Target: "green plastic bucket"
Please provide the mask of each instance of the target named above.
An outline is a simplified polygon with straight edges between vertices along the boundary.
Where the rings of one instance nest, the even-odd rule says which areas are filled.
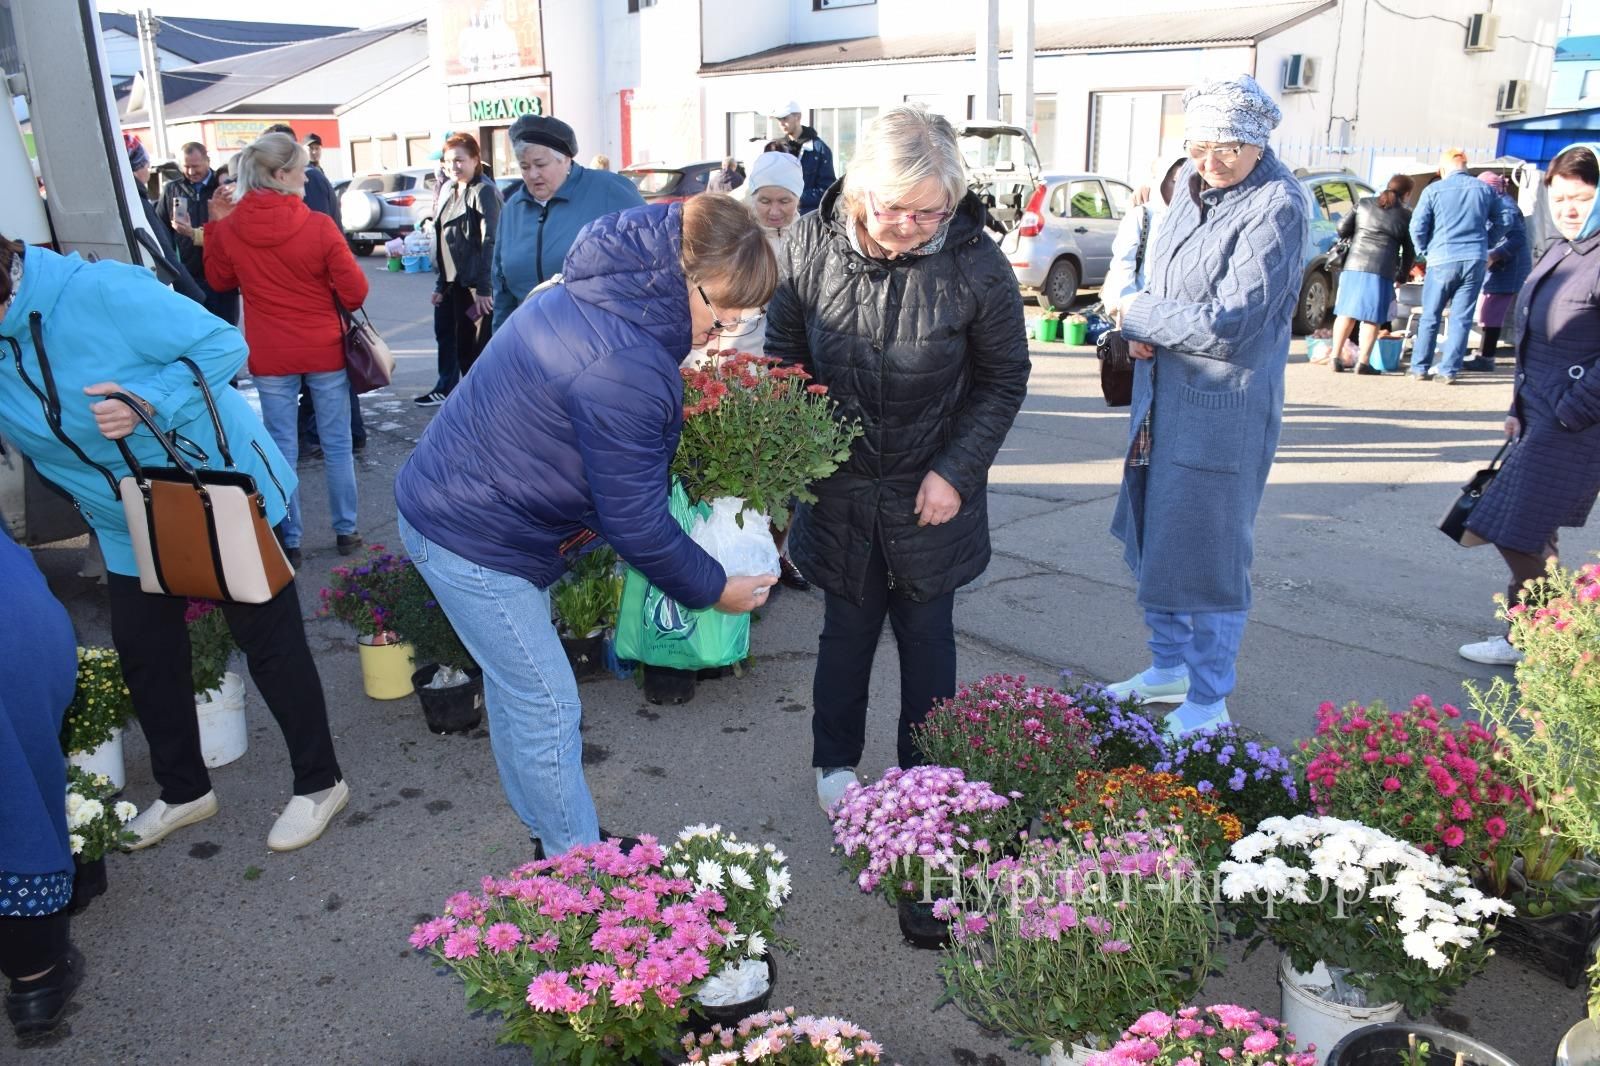
[[[1038,320],[1037,333],[1038,339],[1043,342],[1054,342],[1059,338],[1060,324],[1059,320],[1049,317]]]
[[[1081,346],[1086,343],[1087,333],[1087,321],[1082,321],[1064,323],[1064,330],[1063,341],[1068,345]]]

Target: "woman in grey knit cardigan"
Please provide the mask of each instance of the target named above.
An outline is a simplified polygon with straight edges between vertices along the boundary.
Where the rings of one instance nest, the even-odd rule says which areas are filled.
[[[1241,76],[1195,86],[1184,93],[1188,164],[1182,170],[1166,217],[1154,244],[1144,290],[1124,300],[1121,327],[1137,359],[1127,461],[1112,531],[1123,542],[1150,632],[1153,666],[1110,688],[1116,694],[1181,705],[1165,718],[1168,733],[1181,734],[1227,722],[1226,697],[1234,687],[1236,658],[1251,601],[1250,576],[1254,522],[1279,438],[1287,352],[1307,233],[1308,204],[1301,183],[1267,146],[1269,134],[1282,115],[1253,78]]]

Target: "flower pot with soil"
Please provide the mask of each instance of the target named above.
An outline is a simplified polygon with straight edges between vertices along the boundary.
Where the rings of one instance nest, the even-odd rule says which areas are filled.
[[[551,589],[551,603],[559,637],[576,679],[583,680],[604,672],[606,632],[616,621],[623,580],[618,568],[616,555],[609,547],[602,547],[579,558],[569,573]]]
[[[131,697],[122,676],[119,657],[113,649],[79,647],[78,652],[78,670],[75,694],[64,718],[60,737],[63,751],[71,764],[109,779],[113,792],[121,791],[126,781],[122,747],[123,726],[132,715]]]

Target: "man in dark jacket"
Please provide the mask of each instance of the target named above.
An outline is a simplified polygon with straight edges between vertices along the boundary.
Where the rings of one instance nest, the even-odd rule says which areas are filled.
[[[162,191],[156,214],[175,233],[179,259],[205,294],[204,305],[216,316],[235,326],[239,323],[239,295],[237,290],[221,292],[212,289],[205,281],[203,247],[205,225],[209,218],[209,202],[221,185],[221,178],[211,167],[208,151],[200,142],[188,142],[182,148],[184,177],[167,185]]]
[[[710,192],[730,193],[742,185],[745,177],[738,167],[737,161],[732,156],[724,158],[721,169],[712,173],[708,179],[706,190]]]
[[[823,194],[837,181],[830,147],[820,138],[812,127],[804,125],[798,102],[790,101],[772,114],[780,123],[786,135],[785,148],[801,159],[804,188],[800,201],[800,214],[812,212],[820,205]]]
[[[204,304],[206,295],[179,258],[170,228],[160,219],[148,192],[151,171],[148,154],[138,137],[124,134],[125,146],[148,226],[155,237],[172,275],[170,283],[174,289],[198,303]],[[158,271],[158,276],[166,280],[165,271]]]

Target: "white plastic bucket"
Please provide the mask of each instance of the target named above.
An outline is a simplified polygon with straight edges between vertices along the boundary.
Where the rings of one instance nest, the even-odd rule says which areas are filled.
[[[1090,1056],[1095,1053],[1093,1049],[1085,1045],[1075,1042],[1065,1046],[1059,1041],[1054,1041],[1048,1053],[1040,1056],[1040,1066],[1084,1066]]]
[[[204,764],[209,768],[218,768],[239,759],[247,750],[248,736],[245,708],[245,689],[240,676],[230,671],[224,675],[220,689],[210,690],[195,699]]]
[[[1343,1036],[1369,1025],[1397,1020],[1402,1008],[1398,1002],[1364,1007],[1353,1007],[1331,1002],[1317,995],[1315,989],[1332,985],[1324,963],[1318,962],[1310,974],[1299,973],[1284,956],[1280,963],[1281,1019],[1286,1030],[1296,1036],[1296,1048],[1302,1052],[1314,1044],[1317,1066],[1324,1064],[1329,1053]]]
[[[89,753],[74,753],[68,758],[72,764],[89,773],[102,775],[110,780],[114,789],[118,791],[122,790],[126,782],[123,751],[123,729],[116,728],[110,739]]]

